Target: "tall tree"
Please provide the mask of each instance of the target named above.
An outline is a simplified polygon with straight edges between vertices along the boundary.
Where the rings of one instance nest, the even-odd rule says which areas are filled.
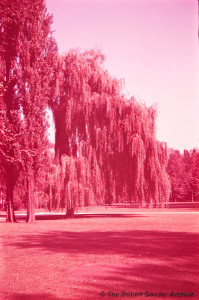
[[[61,161],[62,155],[67,155],[69,161],[80,160],[81,155],[88,164],[90,175],[98,169],[98,185],[103,186],[104,192],[104,196],[106,203],[116,202],[123,198],[127,200],[142,205],[157,205],[167,202],[169,196],[170,186],[167,174],[165,170],[167,161],[167,154],[166,147],[155,139],[155,109],[151,108],[149,109],[143,105],[137,103],[135,99],[128,100],[123,97],[120,90],[120,83],[109,75],[103,67],[103,56],[95,51],[85,52],[71,51],[65,56],[60,58],[55,75],[55,81],[56,81],[53,100],[51,103],[54,116],[56,131],[56,142],[55,146],[56,154]],[[64,191],[71,181],[66,175]],[[72,163],[73,174],[77,172],[76,164]],[[81,178],[81,190],[86,181]],[[71,204],[72,200],[71,196],[67,199]],[[82,170],[86,168],[86,165],[81,165]],[[96,194],[94,194],[95,201],[97,201]],[[75,174],[72,180],[76,180]]]
[[[17,16],[18,5],[21,6],[18,0],[10,2],[1,0],[0,5],[0,78],[1,82],[0,99],[0,163],[6,189],[6,198],[7,220],[9,222],[15,222],[13,198],[14,189],[21,166],[22,168],[20,157],[21,143],[21,134],[22,124],[20,114],[20,109],[18,93],[16,86],[19,79],[17,71],[17,57],[19,29],[19,24]]]
[[[27,190],[27,222],[33,222],[35,218],[34,207],[35,207],[34,192],[34,181],[41,165],[47,145],[46,131],[47,127],[46,110],[49,98],[49,79],[52,75],[51,69],[56,52],[56,45],[51,36],[50,27],[52,19],[47,13],[44,0],[32,0],[28,1],[24,0],[20,1],[10,0],[12,1],[1,0],[1,34],[3,38],[1,41],[2,57],[5,75],[3,104],[2,113],[4,122],[8,123],[5,128],[7,128],[5,146],[7,150],[9,143],[8,137],[13,139],[12,145],[12,151],[9,152],[10,162],[5,163],[5,169],[13,174],[13,167],[17,175],[18,168],[18,160],[15,158],[19,156],[22,167],[26,170]],[[7,182],[11,176],[7,173],[6,178]],[[14,187],[16,180],[10,184]],[[19,150],[16,155],[15,148]],[[8,188],[8,193],[12,190]]]

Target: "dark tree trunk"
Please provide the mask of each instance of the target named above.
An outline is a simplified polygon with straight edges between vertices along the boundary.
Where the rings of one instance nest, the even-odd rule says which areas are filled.
[[[34,189],[34,178],[32,173],[32,171],[27,180],[27,194],[28,198],[27,207],[27,217],[26,222],[31,223],[33,223],[35,220],[35,206]]]
[[[70,206],[67,206],[66,217],[67,218],[73,218],[74,216],[74,208]]]
[[[52,209],[52,183],[50,183],[49,186],[49,210],[51,213]]]
[[[12,185],[7,185],[6,198],[6,222],[16,222],[16,220],[14,212],[13,195],[14,190],[14,186]]]
[[[68,218],[73,218],[74,216],[74,209],[73,202],[70,195],[70,197],[67,197],[66,188],[65,186],[65,197],[66,209],[66,213],[65,217]]]
[[[59,210],[60,208],[61,198],[61,194],[60,181],[58,184],[57,190],[56,205],[56,210]]]

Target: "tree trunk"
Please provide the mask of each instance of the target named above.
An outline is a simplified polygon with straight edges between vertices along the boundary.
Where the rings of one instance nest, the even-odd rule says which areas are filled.
[[[73,218],[74,216],[74,210],[73,203],[71,195],[71,191],[69,189],[69,193],[67,193],[67,189],[65,186],[65,192],[64,192],[66,208],[66,213],[65,217],[68,218]]]
[[[52,209],[52,184],[50,181],[49,186],[49,210],[51,213]]]
[[[74,208],[70,206],[67,206],[67,209],[65,217],[68,218],[73,218],[74,216]]]
[[[32,171],[27,180],[27,194],[28,198],[27,209],[27,217],[26,222],[31,223],[33,223],[35,220],[35,206],[34,189],[34,178],[32,173]]]
[[[58,182],[57,190],[56,199],[56,210],[58,211],[60,209],[61,197],[61,193],[60,182]]]
[[[12,185],[7,185],[6,198],[6,222],[12,222],[10,223],[16,222],[16,220],[14,212],[13,195],[14,190],[14,186]]]

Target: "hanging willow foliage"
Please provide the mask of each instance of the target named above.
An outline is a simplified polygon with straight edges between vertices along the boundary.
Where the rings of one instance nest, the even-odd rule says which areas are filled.
[[[79,207],[91,205],[102,204],[104,203],[104,190],[103,175],[96,161],[93,156],[90,160],[82,156],[77,158],[68,156],[63,154],[61,160],[62,170],[62,174],[64,181],[62,187],[64,190],[64,201],[68,211],[74,210],[75,207]],[[90,165],[92,161],[93,165]]]
[[[65,204],[69,211],[77,206],[105,203],[119,202],[125,200],[143,206],[161,205],[168,201],[170,190],[169,180],[165,169],[167,162],[167,154],[166,145],[159,143],[155,137],[155,118],[156,110],[139,103],[133,98],[129,100],[125,99],[121,92],[120,82],[112,78],[103,67],[103,56],[99,53],[93,51],[87,52],[70,51],[67,55],[60,57],[55,72],[55,82],[51,103],[56,127],[55,148],[56,155],[62,167],[63,182],[62,187],[65,196]]]

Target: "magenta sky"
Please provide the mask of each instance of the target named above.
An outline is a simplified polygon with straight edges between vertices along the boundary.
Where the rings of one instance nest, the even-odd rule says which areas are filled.
[[[54,35],[57,40],[60,52],[66,52],[72,48],[98,48],[106,55],[106,67],[110,73],[118,78],[124,78],[126,83],[125,91],[129,96],[133,96],[149,105],[156,103],[159,113],[157,121],[157,136],[159,140],[167,142],[169,146],[178,149],[190,149],[194,147],[199,147],[199,96],[197,84],[199,80],[198,71],[198,42],[197,38],[198,16],[197,0],[47,0],[48,11],[54,15]]]

